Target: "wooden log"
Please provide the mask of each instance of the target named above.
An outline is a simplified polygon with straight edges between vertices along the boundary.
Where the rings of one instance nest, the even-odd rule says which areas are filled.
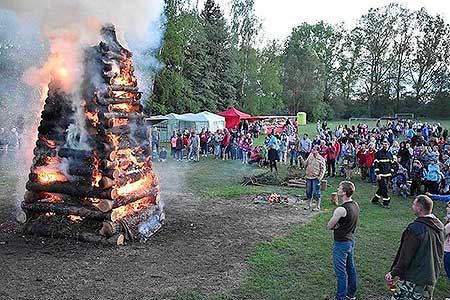
[[[109,221],[105,221],[102,223],[102,227],[99,232],[102,236],[110,237],[119,232],[122,231],[122,226],[120,223],[116,222]]]
[[[113,174],[118,176],[103,176],[99,183],[100,187],[106,189],[116,185],[120,186],[123,185],[129,181],[133,182],[138,180],[142,178],[147,175],[148,175],[148,170],[147,172],[143,172],[143,170],[139,169],[133,169],[121,174],[120,172]]]
[[[117,113],[124,114],[141,113],[143,110],[143,106],[140,104],[118,103],[120,104],[110,104],[103,106],[97,106],[97,108],[98,112],[104,114]],[[123,118],[126,116],[119,116],[119,118]],[[129,118],[128,114],[126,117]]]
[[[124,245],[125,241],[125,237],[123,233],[117,233],[110,238],[106,238],[96,233],[86,232],[74,232],[69,229],[65,228],[50,226],[46,223],[34,222],[24,227],[24,233],[54,238],[66,238],[77,239],[84,242],[89,242],[102,244],[111,246],[115,246]]]
[[[61,157],[78,159],[82,159],[84,160],[93,158],[93,152],[89,150],[82,150],[67,148],[60,148],[58,152],[58,155]]]
[[[154,198],[155,203],[156,203],[158,195],[159,195],[159,186],[155,186],[151,185],[147,187],[145,187],[131,194],[123,196],[119,196],[116,192],[112,192],[112,197],[114,201],[113,208],[115,208],[126,205],[142,198],[146,197],[150,197]],[[115,191],[117,190],[112,190]]]
[[[45,139],[54,141],[57,145],[61,145],[65,143],[67,135],[68,134],[64,132],[60,132],[52,131],[45,134],[43,134],[39,133],[38,136],[39,139],[45,138]]]
[[[46,185],[41,184],[37,182],[32,181],[28,181],[26,185],[26,189],[30,191],[40,192],[42,191],[52,193],[59,193],[78,197],[99,198],[110,199],[114,190],[110,189],[105,190],[100,188],[90,186],[80,185],[69,182],[65,182]]]
[[[103,117],[105,119],[110,119],[114,118],[119,119],[138,119],[143,117],[142,113],[138,112],[107,112],[103,113],[99,113],[99,117]]]
[[[125,103],[133,105],[138,105],[141,103],[140,98],[141,97],[131,98],[106,98],[98,97],[96,101],[98,104],[107,106],[113,104],[120,104]],[[136,94],[136,96],[139,95],[141,94]]]
[[[39,140],[39,144],[42,146],[36,146],[33,150],[33,154],[36,156],[48,156],[53,157],[57,155],[57,151],[56,149],[52,149],[42,144],[44,142],[40,141]],[[36,145],[38,143],[37,141]]]
[[[123,85],[111,85],[109,86],[110,90],[115,91],[135,92],[137,92],[139,91],[138,87],[129,86]]]
[[[37,201],[46,202],[60,202],[71,201],[70,197],[61,194],[42,192],[26,191],[24,195],[24,203],[33,203]]]
[[[64,203],[46,203],[42,202],[28,203],[23,202],[21,206],[22,209],[32,211],[43,213],[50,212],[60,215],[74,215],[87,218],[98,220],[109,220],[111,217],[111,215],[88,207],[78,206],[74,206],[68,205]]]
[[[131,127],[128,125],[124,125],[120,126],[111,128],[99,128],[100,133],[101,133],[106,136],[106,135],[110,134],[119,135],[123,135],[130,134],[131,132]]]
[[[88,166],[80,164],[70,164],[68,168],[68,172],[71,176],[72,175],[83,177],[91,177],[94,169],[93,166]]]

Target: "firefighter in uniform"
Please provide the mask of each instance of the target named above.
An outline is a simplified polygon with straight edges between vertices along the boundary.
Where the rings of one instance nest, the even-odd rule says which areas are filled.
[[[376,153],[374,161],[374,170],[377,177],[378,189],[372,199],[372,204],[381,205],[380,200],[382,200],[382,206],[385,208],[389,208],[390,202],[390,198],[388,194],[388,183],[390,178],[393,174],[393,166],[394,164],[393,155],[388,151],[389,147],[389,142],[385,139],[382,144],[382,148]]]

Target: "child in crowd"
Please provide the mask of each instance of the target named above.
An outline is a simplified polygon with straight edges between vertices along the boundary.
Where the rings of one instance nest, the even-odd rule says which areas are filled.
[[[414,160],[413,162],[412,169],[410,175],[411,182],[410,191],[410,195],[414,197],[419,194],[420,194],[421,190],[423,171],[423,167],[420,161],[418,160]]]
[[[159,154],[159,161],[161,162],[165,162],[167,158],[167,152],[165,146],[162,146],[161,150]]]
[[[268,151],[268,158],[270,166],[270,170],[272,173],[274,169],[276,173],[277,174],[278,174],[277,165],[276,163],[279,159],[279,154],[277,150],[276,151],[275,146],[273,143],[270,147],[270,148]]]

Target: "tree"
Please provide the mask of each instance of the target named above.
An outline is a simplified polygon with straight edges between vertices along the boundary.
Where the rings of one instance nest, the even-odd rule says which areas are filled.
[[[285,102],[290,114],[295,114],[299,111],[305,111],[311,119],[323,118],[326,114],[327,109],[326,104],[322,102],[324,91],[324,80],[323,76],[324,70],[324,66],[317,55],[315,50],[307,46],[299,47],[298,35],[293,35],[288,39],[285,51],[285,55],[283,67],[283,83]]]
[[[449,25],[445,23],[443,19],[438,15],[434,17],[428,14],[426,10],[422,8],[417,14],[417,18],[419,30],[414,39],[414,50],[412,54],[412,58],[410,68],[410,75],[413,83],[413,87],[417,103],[424,103],[432,100],[432,96],[435,91],[435,84],[448,72],[448,68],[450,52],[450,36]]]
[[[206,42],[203,48],[206,50],[205,65],[203,73],[205,84],[205,97],[208,97],[215,106],[209,108],[213,110],[220,110],[228,107],[234,105],[235,99],[234,75],[232,71],[231,50],[230,37],[224,16],[219,6],[212,0],[206,0],[204,9],[201,13],[201,18],[206,34]]]
[[[262,26],[262,24],[257,16],[256,16],[254,8],[254,0],[231,0],[231,27],[232,43],[237,51],[235,56],[237,63],[239,75],[237,90],[237,100],[242,102],[242,96],[243,98],[248,73],[250,68],[255,66],[249,66],[249,56],[256,38]]]
[[[396,17],[393,12],[397,8],[394,3],[382,8],[370,9],[368,13],[360,18],[358,28],[364,42],[362,46],[362,58],[361,62],[362,74],[361,83],[363,95],[368,105],[368,114],[372,115],[372,109],[375,103],[380,101],[384,98],[389,98],[390,82],[390,76],[393,63],[391,52],[396,34],[394,25],[396,21]]]

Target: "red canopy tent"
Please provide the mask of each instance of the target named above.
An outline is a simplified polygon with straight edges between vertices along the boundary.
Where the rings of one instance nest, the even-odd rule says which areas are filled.
[[[217,113],[219,115],[225,117],[226,127],[228,129],[236,127],[239,123],[241,119],[246,119],[252,117],[250,115],[242,112],[233,107],[225,111]]]

